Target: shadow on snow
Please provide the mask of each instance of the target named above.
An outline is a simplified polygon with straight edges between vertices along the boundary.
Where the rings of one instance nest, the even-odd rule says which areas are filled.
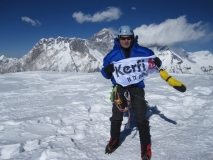
[[[130,125],[128,129],[126,126],[129,124],[125,124],[125,126],[124,130],[122,132],[121,130],[120,144],[122,144],[126,138],[127,136],[131,135],[131,132],[134,131],[135,131],[135,134],[131,137],[133,138],[137,135],[138,129],[135,122],[134,115],[132,110],[131,108],[130,115],[131,115],[130,118]],[[161,112],[157,107],[158,106],[149,106],[147,103],[147,108],[146,119],[149,120],[151,116],[155,114],[158,115],[159,115],[159,117],[170,123],[174,124],[175,125],[177,124],[176,121],[172,120],[167,117],[162,113]],[[125,112],[124,115],[124,117],[128,117],[128,112]]]

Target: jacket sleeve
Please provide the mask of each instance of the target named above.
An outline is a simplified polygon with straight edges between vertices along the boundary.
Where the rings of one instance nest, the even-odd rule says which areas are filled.
[[[104,68],[110,64],[109,60],[106,59],[109,57],[106,56],[103,60],[103,66],[101,70],[101,73],[103,76],[104,77],[107,79],[111,79],[112,75],[113,74],[109,74],[104,71]]]

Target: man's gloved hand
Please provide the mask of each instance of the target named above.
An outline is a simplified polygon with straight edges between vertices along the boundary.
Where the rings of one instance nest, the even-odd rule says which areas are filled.
[[[161,66],[161,61],[157,56],[155,59],[154,57],[154,62],[157,67],[160,68]]]
[[[109,74],[112,74],[110,73],[114,72],[114,66],[112,62],[111,64],[110,64],[104,68],[104,71]]]

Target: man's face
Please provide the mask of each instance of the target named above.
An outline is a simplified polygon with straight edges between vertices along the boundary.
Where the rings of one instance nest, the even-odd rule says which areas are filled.
[[[132,38],[131,36],[121,36],[119,39],[120,43],[123,48],[129,48],[131,46]]]

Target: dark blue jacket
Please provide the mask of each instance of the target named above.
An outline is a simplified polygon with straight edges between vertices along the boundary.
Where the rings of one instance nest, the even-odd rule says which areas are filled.
[[[101,71],[102,75],[107,79],[111,79],[113,85],[117,84],[112,74],[107,74],[104,70],[104,68],[110,64],[110,63],[119,61],[123,59],[126,59],[124,51],[121,46],[119,42],[118,38],[115,38],[114,42],[114,46],[112,51],[106,55],[104,59],[103,60],[103,67]],[[139,46],[137,42],[138,42],[138,36],[136,36],[133,43],[130,54],[130,58],[135,57],[146,57],[154,55],[154,52],[151,50],[147,48]],[[134,85],[140,86],[138,87],[144,88],[145,86],[144,82],[142,81],[136,84]]]

